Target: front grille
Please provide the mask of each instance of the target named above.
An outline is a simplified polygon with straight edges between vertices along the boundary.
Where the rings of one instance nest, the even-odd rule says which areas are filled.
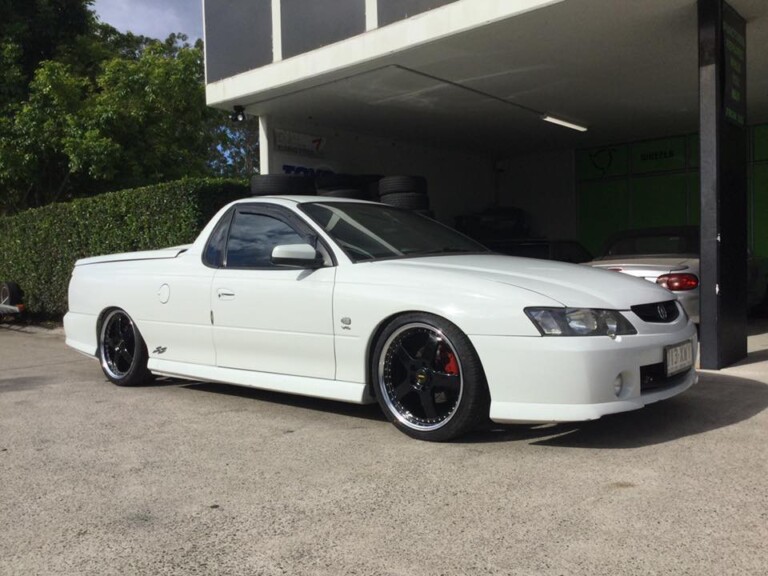
[[[676,320],[679,316],[679,309],[675,301],[669,301],[665,302],[632,306],[631,310],[645,322],[654,323],[670,323]]]

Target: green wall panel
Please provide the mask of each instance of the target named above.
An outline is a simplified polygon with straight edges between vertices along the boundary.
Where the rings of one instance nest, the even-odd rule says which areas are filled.
[[[753,167],[752,184],[752,193],[753,251],[756,257],[764,258],[768,257],[768,164],[755,164]]]
[[[686,174],[687,188],[687,224],[696,225],[700,224],[700,174],[697,172],[691,172]]]
[[[587,150],[579,150],[576,154],[576,174],[579,181],[620,176],[626,175],[628,171],[628,155],[626,146],[611,146]]]
[[[698,168],[700,159],[699,154],[700,150],[699,145],[700,140],[698,134],[694,134],[687,137],[687,148],[688,166],[692,168]]]
[[[753,160],[758,161],[768,161],[768,125],[763,125],[753,128]]]
[[[687,219],[687,180],[685,174],[670,174],[672,175],[649,176],[633,179],[631,183],[631,210],[630,227],[637,228],[684,225]]]
[[[598,181],[581,184],[579,191],[580,242],[595,255],[599,255],[602,251],[605,242],[609,236],[628,227],[629,218],[628,186],[626,180],[613,180],[609,181]]]
[[[665,171],[680,170],[686,168],[686,137],[675,137],[631,144],[631,171],[636,174]]]
[[[576,170],[580,207],[580,238],[583,244],[595,253],[599,253],[606,239],[615,232],[625,229],[700,223],[699,135],[682,136],[580,151],[576,151]],[[746,225],[750,231],[750,245],[756,257],[768,258],[768,124],[751,127],[751,161],[748,166],[749,210]]]

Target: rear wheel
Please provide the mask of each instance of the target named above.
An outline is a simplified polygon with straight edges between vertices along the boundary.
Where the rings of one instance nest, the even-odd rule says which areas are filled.
[[[479,359],[470,341],[455,325],[440,317],[421,313],[403,315],[389,324],[381,335],[374,351],[371,370],[375,379],[377,400],[388,418],[399,429],[413,438],[431,441],[446,441],[461,435],[473,429],[488,416],[489,396],[486,382]]]
[[[99,355],[103,372],[110,381],[121,386],[139,385],[151,381],[151,374],[147,368],[148,355],[146,346],[138,329],[126,312],[120,309],[114,309],[107,313],[102,322],[99,334]]]

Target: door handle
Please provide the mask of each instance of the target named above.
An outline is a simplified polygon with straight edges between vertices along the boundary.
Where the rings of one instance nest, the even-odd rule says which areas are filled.
[[[235,294],[232,290],[226,289],[221,288],[217,290],[217,295],[220,300],[231,300],[235,298]]]

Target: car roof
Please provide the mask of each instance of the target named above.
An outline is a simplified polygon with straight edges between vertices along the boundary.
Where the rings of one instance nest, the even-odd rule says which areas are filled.
[[[234,202],[234,204],[260,202],[275,204],[286,206],[293,206],[304,203],[333,203],[337,202],[369,204],[379,204],[381,203],[364,200],[345,198],[306,195],[269,195],[265,196],[254,196],[242,198]]]

